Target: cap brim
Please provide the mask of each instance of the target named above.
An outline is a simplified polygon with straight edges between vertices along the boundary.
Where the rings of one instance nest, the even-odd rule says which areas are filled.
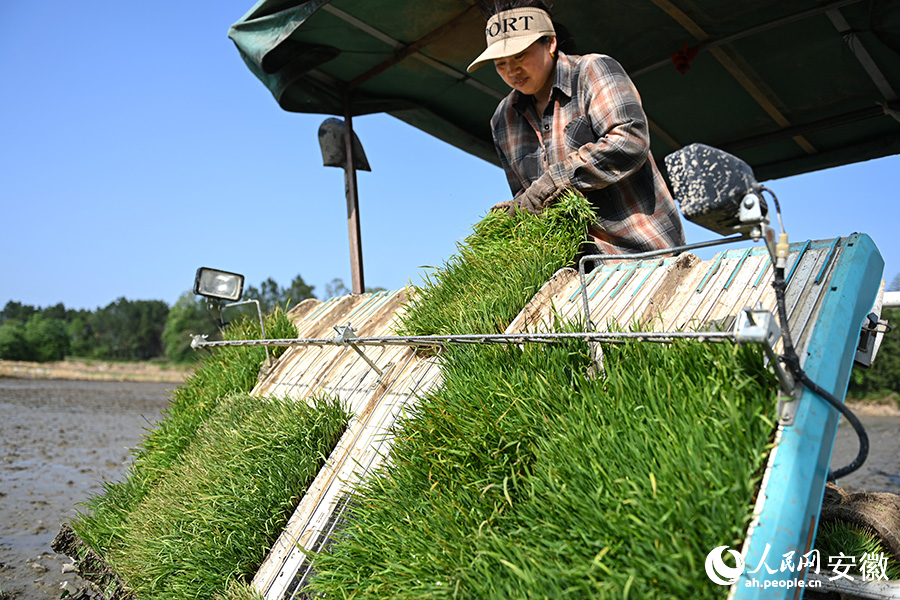
[[[510,38],[498,41],[491,45],[468,66],[467,72],[472,72],[487,63],[496,59],[517,55],[525,50],[535,42],[548,34],[544,33],[536,33],[538,34]]]

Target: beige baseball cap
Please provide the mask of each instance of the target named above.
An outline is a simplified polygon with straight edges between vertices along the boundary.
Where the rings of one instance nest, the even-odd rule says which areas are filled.
[[[488,20],[485,31],[487,44],[487,48],[468,66],[467,71],[471,72],[489,62],[495,59],[517,55],[526,49],[532,44],[543,37],[556,35],[551,19],[546,11],[536,8],[517,8],[496,14]]]

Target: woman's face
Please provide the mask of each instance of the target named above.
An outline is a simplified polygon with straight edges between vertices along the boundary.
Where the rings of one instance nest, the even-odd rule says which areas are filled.
[[[494,59],[495,68],[503,80],[512,88],[524,94],[535,95],[542,97],[548,97],[554,81],[554,72],[555,60],[551,54],[556,52],[557,42],[555,37],[551,37],[549,43],[538,40],[521,53],[514,56]]]

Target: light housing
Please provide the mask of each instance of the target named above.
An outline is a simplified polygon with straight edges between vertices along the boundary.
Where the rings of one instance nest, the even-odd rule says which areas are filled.
[[[664,157],[673,193],[681,208],[682,214],[687,220],[722,235],[751,231],[768,222],[768,208],[761,195],[763,188],[756,180],[752,168],[742,160],[721,150],[697,142]]]
[[[236,273],[202,267],[197,270],[194,284],[193,293],[210,298],[234,302],[239,300],[243,292],[244,276]]]
[[[318,131],[318,137],[323,160],[323,165],[327,167],[338,167],[346,169],[348,165],[346,153],[346,124],[344,120],[337,118],[330,118],[323,121]],[[371,168],[359,139],[354,131],[353,136],[353,155],[356,169],[370,172]]]

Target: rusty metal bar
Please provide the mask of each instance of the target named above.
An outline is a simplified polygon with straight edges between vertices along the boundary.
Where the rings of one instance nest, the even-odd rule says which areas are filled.
[[[345,187],[347,204],[352,287],[353,294],[362,294],[365,290],[364,282],[362,250],[356,170],[356,161],[354,152],[352,120],[352,97],[350,91],[344,92],[345,142],[347,163],[345,169]]]

